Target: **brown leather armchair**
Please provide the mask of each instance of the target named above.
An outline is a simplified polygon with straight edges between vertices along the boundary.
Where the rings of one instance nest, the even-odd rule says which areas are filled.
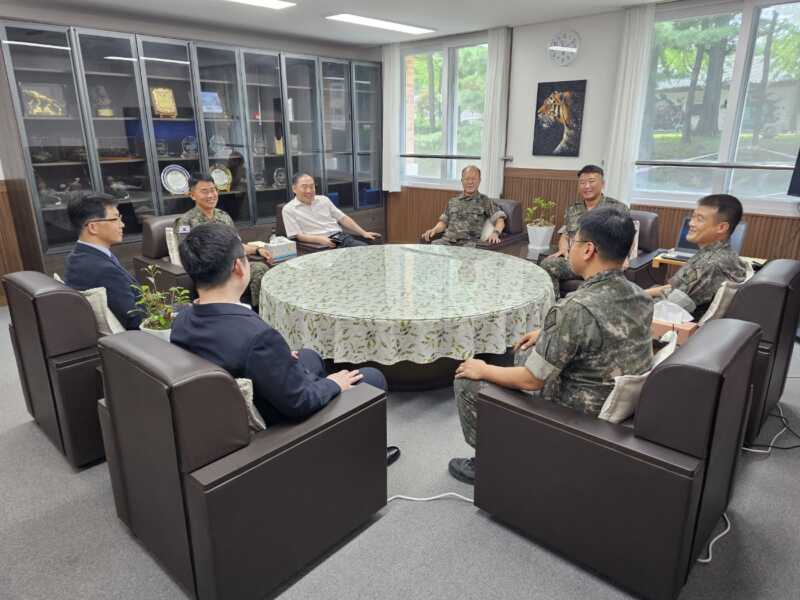
[[[297,249],[297,256],[310,253],[333,249],[322,245],[303,242],[294,239]],[[283,216],[283,209],[287,203],[281,203],[276,206],[276,214],[275,235],[287,237]],[[352,234],[355,238],[371,245],[384,243],[382,238],[375,240],[371,240]]]
[[[157,267],[156,285],[159,290],[166,290],[172,287],[183,287],[189,290],[194,294],[194,284],[182,266],[172,264],[169,259],[165,229],[174,225],[177,215],[165,215],[163,216],[151,216],[145,217],[142,223],[142,254],[133,257],[134,276],[142,284],[147,283],[145,269],[151,265]]]
[[[387,501],[385,393],[364,383],[339,395],[328,406],[300,423],[273,425],[251,437],[243,400],[235,382],[226,371],[176,346],[143,332],[127,332],[99,340],[106,396],[98,406],[109,451],[108,461],[117,512],[142,544],[190,596],[203,600],[230,598],[259,600],[369,520]]]
[[[750,374],[761,333],[758,325],[724,318],[707,324],[682,347],[653,370],[645,383],[632,427],[612,424],[545,400],[491,385],[479,398],[475,505],[535,540],[641,597],[654,600],[675,599],[727,507],[746,422]]]
[[[102,386],[97,370],[99,359],[96,345],[98,337],[96,321],[88,301],[78,292],[39,272],[23,271],[5,275],[2,280],[11,316],[9,330],[28,412],[52,442],[74,467],[78,468],[102,459],[104,455],[96,408],[97,401],[102,395]]]
[[[664,283],[664,273],[652,269],[652,261],[660,253],[659,242],[659,218],[657,213],[635,210],[631,210],[630,215],[633,220],[639,222],[638,256],[630,262],[629,267],[625,271],[625,276],[643,289]],[[575,290],[583,283],[583,279],[577,278],[561,282],[561,295],[563,296]]]
[[[505,225],[500,237],[500,243],[492,245],[485,242],[479,242],[476,247],[508,253],[514,253],[518,247],[527,243],[527,231],[524,223],[523,214],[523,208],[520,202],[510,199],[495,199],[494,202],[503,210],[506,215]],[[430,243],[423,240],[420,236],[419,243],[423,244]],[[443,234],[440,234],[432,239],[439,239]]]
[[[800,312],[800,261],[785,259],[777,259],[769,262],[738,290],[725,314],[725,318],[733,318],[751,322],[761,326],[762,336],[756,357],[753,376],[753,397],[745,439],[747,444],[753,444],[767,416],[777,405],[783,393],[793,350]]]

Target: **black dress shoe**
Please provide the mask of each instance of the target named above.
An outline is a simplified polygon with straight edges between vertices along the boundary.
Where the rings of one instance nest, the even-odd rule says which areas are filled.
[[[395,446],[388,446],[386,450],[387,462],[387,466],[391,465],[398,460],[401,454],[399,447]]]
[[[474,484],[475,478],[475,458],[454,458],[449,461],[448,469],[451,475],[460,481],[471,485]]]

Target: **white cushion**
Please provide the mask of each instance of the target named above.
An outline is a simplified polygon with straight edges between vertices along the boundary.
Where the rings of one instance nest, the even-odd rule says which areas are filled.
[[[108,307],[106,289],[102,287],[85,290],[80,292],[88,301],[92,309],[96,322],[98,331],[102,336],[111,335],[124,332],[125,329],[113,313]]]
[[[634,414],[645,382],[651,371],[638,375],[626,375],[614,377],[615,384],[613,389],[605,401],[598,418],[614,423],[621,423]],[[669,331],[661,339],[668,342],[666,346],[657,352],[654,356],[654,368],[674,352],[677,346],[677,334],[673,331]]]
[[[726,280],[718,289],[707,310],[698,321],[698,326],[702,326],[706,322],[724,317],[736,293],[744,282],[737,283]]]
[[[253,401],[253,385],[251,380],[246,378],[237,378],[236,381],[243,396],[248,417],[248,422],[249,426],[252,431],[263,431],[267,428],[264,420]]]
[[[98,287],[85,290],[80,292],[88,301],[92,309],[95,318],[98,331],[102,336],[125,332],[125,329],[107,305],[107,293],[105,287]],[[54,273],[53,278],[60,283],[65,283],[58,273]]]
[[[495,232],[494,224],[491,220],[487,218],[483,225],[480,240],[486,242],[494,230]]]

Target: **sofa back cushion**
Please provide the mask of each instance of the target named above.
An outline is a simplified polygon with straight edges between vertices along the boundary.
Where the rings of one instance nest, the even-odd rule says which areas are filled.
[[[142,225],[142,255],[148,258],[158,259],[168,255],[168,251],[165,228],[174,226],[176,215],[165,215],[163,216],[149,216],[144,219]]]

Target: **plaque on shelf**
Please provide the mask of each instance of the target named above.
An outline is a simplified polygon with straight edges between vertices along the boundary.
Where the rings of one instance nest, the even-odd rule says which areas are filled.
[[[91,93],[92,101],[94,105],[97,117],[114,117],[115,113],[112,107],[112,101],[104,85],[97,85],[91,88]]]
[[[222,100],[219,93],[215,91],[201,91],[202,108],[204,115],[208,115],[220,117],[226,117],[227,115]]]
[[[164,187],[169,193],[176,195],[182,195],[188,193],[190,177],[189,172],[181,166],[176,164],[170,164],[161,171],[161,180]]]
[[[227,158],[230,152],[227,141],[221,134],[214,134],[209,139],[209,153],[211,157],[218,157]]]
[[[183,158],[196,158],[198,153],[198,145],[197,140],[195,136],[185,136],[181,141],[181,147],[182,151],[181,156]]]
[[[219,163],[211,166],[209,173],[216,186],[218,191],[223,192],[230,191],[233,177],[231,171],[224,165]]]
[[[62,117],[67,116],[64,86],[59,84],[43,83],[21,83],[20,86],[25,116],[30,117]]]
[[[155,142],[156,152],[158,157],[161,158],[170,156],[169,150],[169,146],[167,140],[160,138],[156,138]]]
[[[273,185],[278,186],[285,186],[287,183],[287,174],[285,168],[281,167],[276,168],[273,174]]]
[[[150,91],[153,112],[156,117],[167,118],[177,118],[177,107],[174,95],[173,90],[169,88],[159,87],[152,87]]]

